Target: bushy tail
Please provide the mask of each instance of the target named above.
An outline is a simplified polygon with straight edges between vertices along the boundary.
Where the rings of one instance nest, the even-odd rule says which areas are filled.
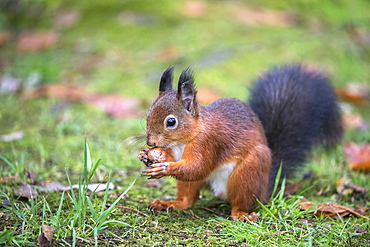
[[[301,166],[306,160],[308,154],[315,145],[322,144],[329,146],[338,143],[342,139],[343,133],[342,123],[340,113],[335,94],[328,78],[322,74],[308,69],[300,65],[293,65],[274,68],[268,71],[256,80],[251,90],[251,95],[249,104],[252,109],[258,116],[264,127],[269,144],[273,154],[273,160],[270,181],[273,185],[279,167],[282,161],[282,173],[285,177],[296,168]]]

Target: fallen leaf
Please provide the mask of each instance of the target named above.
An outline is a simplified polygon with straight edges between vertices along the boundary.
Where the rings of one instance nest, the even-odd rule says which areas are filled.
[[[165,49],[163,49],[160,53],[160,57],[161,57],[163,61],[170,61],[174,60],[179,57],[179,52],[177,48],[173,47],[169,47]]]
[[[221,96],[216,93],[216,92],[211,89],[207,88],[200,88],[198,89],[197,98],[200,102],[200,103],[205,105],[206,104],[212,103],[214,101],[221,98]]]
[[[68,186],[66,186],[60,183],[56,182],[44,181],[42,181],[37,183],[37,186],[42,187],[38,189],[40,193],[41,192],[45,192],[62,191],[68,190],[71,188]]]
[[[301,182],[296,182],[298,183],[291,184],[286,186],[285,191],[284,189],[284,194],[285,196],[290,195],[298,191],[301,184]]]
[[[351,40],[360,44],[362,44],[366,45],[370,44],[370,32],[368,29],[356,27],[352,25],[348,25],[348,26],[346,29],[347,33],[351,39]]]
[[[352,213],[344,209],[339,205],[335,203],[315,203],[311,202],[304,198],[297,204],[301,205],[301,210],[305,211],[308,210],[313,209],[317,209],[312,213],[315,215],[321,216],[322,215],[328,216],[334,218],[338,217],[338,215],[342,217]]]
[[[4,46],[9,40],[10,38],[10,32],[5,30],[1,30],[0,33],[0,47]]]
[[[353,184],[351,180],[346,176],[343,176],[336,181],[336,190],[339,195],[343,195],[352,194],[354,191],[362,193],[366,193],[366,189],[363,187]]]
[[[329,185],[324,189],[325,188],[320,188],[320,189],[316,194],[316,196],[319,196],[324,195],[330,190],[331,186]]]
[[[139,105],[139,101],[136,99],[131,98],[131,99],[120,97],[122,96],[110,95],[96,95],[92,97],[90,97],[85,101],[95,106],[100,109],[101,109],[109,115],[116,119],[130,117],[134,117],[138,115],[137,113],[137,109]]]
[[[77,101],[87,103],[101,109],[109,115],[114,118],[120,118],[135,117],[139,115],[138,113],[139,101],[133,98],[127,98],[117,95],[102,95],[100,94],[87,92],[84,88],[73,85],[63,84],[56,84],[52,85],[44,85],[36,88],[32,90],[26,90],[20,97],[24,100],[42,96],[55,97],[60,98],[66,100]]]
[[[13,141],[22,139],[24,136],[24,132],[22,131],[17,131],[19,132],[14,132],[9,134],[3,135],[0,136],[1,141],[4,142],[11,142]]]
[[[347,162],[348,162],[351,169],[359,171],[369,172],[370,170],[370,144],[366,143],[362,144],[357,144],[352,142],[347,144],[344,147],[346,155]]]
[[[343,217],[350,214],[351,213],[359,217],[363,218],[367,220],[370,220],[370,218],[367,217],[362,214],[364,213],[362,209],[355,209],[334,203],[314,203],[305,198],[304,198],[300,201],[296,203],[301,206],[301,210],[305,210],[304,211],[308,210],[315,209],[312,213],[319,216],[324,215],[333,218],[339,217],[337,216]]]
[[[351,103],[360,105],[364,105],[368,103],[370,98],[370,88],[369,86],[365,84],[355,83],[349,83],[346,88],[335,88],[335,91],[338,97],[343,101],[345,101]]]
[[[58,28],[65,28],[73,26],[76,23],[80,20],[80,14],[78,11],[74,10],[71,11],[57,14],[55,17],[54,21],[54,25]]]
[[[190,17],[197,17],[204,16],[208,11],[208,5],[206,2],[200,1],[186,1],[182,7],[182,11],[183,15]]]
[[[28,90],[22,93],[21,98],[23,100],[25,100],[33,98],[45,96],[48,97],[55,97],[60,98],[65,100],[78,101],[82,101],[91,96],[90,95],[89,93],[85,91],[85,89],[74,85],[68,84],[50,84],[48,85],[43,85],[30,90]]]
[[[38,194],[36,190],[30,185],[27,183],[23,183],[21,187],[18,189],[14,189],[14,194],[17,196],[23,197],[27,198],[32,199],[36,198]]]
[[[266,25],[277,26],[290,26],[296,23],[294,16],[283,11],[272,10],[268,9],[255,9],[244,7],[237,7],[233,9],[232,14],[233,16],[238,22],[248,26]]]
[[[365,121],[361,115],[352,113],[343,113],[342,116],[343,122],[345,127],[351,129],[360,129],[365,130],[369,129],[369,124]]]
[[[37,180],[38,173],[34,171],[26,171],[27,176],[31,183],[31,184],[35,184]]]
[[[28,52],[37,51],[44,49],[49,48],[54,45],[55,45],[58,40],[58,36],[55,32],[51,31],[37,31],[33,32],[29,31],[25,31],[19,34],[17,41],[17,49],[20,51]]]
[[[38,240],[38,246],[41,247],[50,247],[52,244],[52,240],[54,233],[55,229],[51,227],[46,224],[43,224],[42,227],[42,231],[43,233],[39,235]]]

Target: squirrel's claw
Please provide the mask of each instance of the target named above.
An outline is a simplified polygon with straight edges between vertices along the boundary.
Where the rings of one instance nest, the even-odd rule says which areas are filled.
[[[150,149],[146,148],[140,151],[138,156],[139,160],[145,164],[146,166],[150,166],[152,164],[152,160],[151,162],[148,156],[148,152],[149,150]]]
[[[140,176],[146,176],[150,177],[147,179],[151,179],[153,178],[158,179],[164,177],[162,176],[166,176],[166,171],[169,164],[167,163],[169,162],[164,162],[166,163],[161,163],[151,164],[148,168],[147,170],[142,171],[142,175]]]
[[[161,201],[157,199],[154,200],[149,204],[147,208],[149,211],[156,212],[162,210],[166,210],[167,214],[168,213],[174,209],[173,205],[167,205],[166,202]]]

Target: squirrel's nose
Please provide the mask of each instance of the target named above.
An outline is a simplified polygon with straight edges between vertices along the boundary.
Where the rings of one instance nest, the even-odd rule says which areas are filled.
[[[147,141],[146,142],[148,146],[156,146],[156,144],[155,140],[152,140],[154,139],[150,136],[147,136]]]

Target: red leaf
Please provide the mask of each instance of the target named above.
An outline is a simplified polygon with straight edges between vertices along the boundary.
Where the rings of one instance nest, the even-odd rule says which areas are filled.
[[[3,46],[9,41],[10,37],[10,33],[11,32],[2,30],[1,32],[0,30],[0,47]]]
[[[136,99],[129,99],[114,95],[96,95],[92,97],[89,97],[86,101],[95,106],[101,109],[114,118],[120,118],[133,117],[137,116],[137,109],[139,105],[139,101]]]
[[[359,170],[366,171],[366,172],[370,171],[370,144],[366,143],[367,144],[357,144],[352,142],[345,145],[345,151],[347,159],[347,163],[348,162],[350,167],[354,170]]]
[[[78,101],[87,103],[92,105],[102,110],[114,118],[119,118],[136,117],[138,114],[139,100],[131,98],[127,98],[117,95],[102,95],[88,92],[83,88],[72,85],[56,84],[54,85],[47,85],[41,86],[33,90],[26,91],[22,95],[22,99],[28,99],[36,97],[44,96],[61,98],[67,100]]]
[[[208,5],[206,2],[198,1],[186,1],[182,7],[182,12],[185,16],[192,17],[199,17],[205,15],[208,11]]]
[[[368,102],[369,98],[369,89],[368,87],[366,91],[365,88],[361,89],[349,88],[345,89],[341,88],[336,88],[335,91],[338,97],[343,101],[344,101],[355,104],[362,105],[366,104]]]
[[[219,95],[211,89],[207,88],[199,88],[198,90],[197,97],[199,101],[203,104],[207,104],[211,103],[216,100],[221,98],[221,96]]]
[[[295,18],[291,15],[285,12],[267,9],[255,9],[244,7],[239,7],[234,9],[233,14],[234,18],[239,22],[245,25],[252,26],[260,25],[283,26],[289,26],[295,23]]]
[[[17,49],[20,51],[36,51],[48,48],[56,44],[58,38],[57,34],[51,31],[39,31],[35,32],[25,31],[19,35],[17,42]]]
[[[74,24],[80,20],[80,13],[77,11],[68,11],[70,12],[61,13],[55,16],[54,23],[56,27],[64,28],[67,27],[73,26]]]

